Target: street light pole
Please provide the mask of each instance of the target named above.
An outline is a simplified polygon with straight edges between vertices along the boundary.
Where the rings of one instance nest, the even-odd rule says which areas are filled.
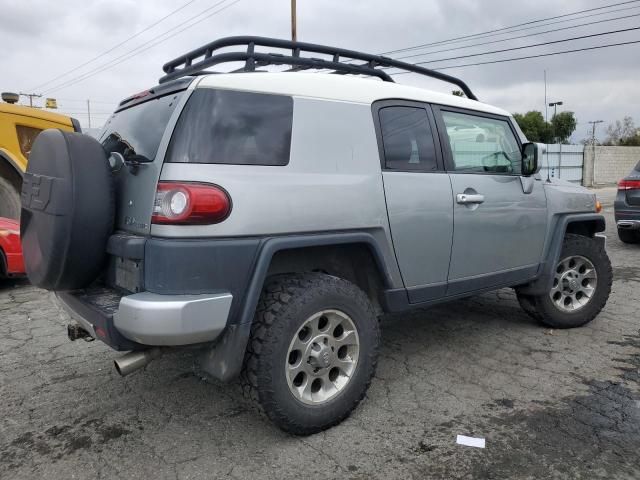
[[[562,145],[557,136],[557,131],[554,125],[554,136],[559,145],[559,151],[558,174],[558,178],[562,177],[561,176],[561,171],[562,149]],[[564,102],[560,101],[556,101],[558,102],[550,102],[549,105],[550,107],[554,107],[554,115],[552,119],[556,117],[557,113],[557,106],[562,106]]]

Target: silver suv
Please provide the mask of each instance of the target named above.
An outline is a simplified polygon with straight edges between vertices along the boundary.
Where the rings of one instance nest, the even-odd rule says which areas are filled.
[[[23,186],[21,226],[27,271],[33,284],[54,291],[76,323],[69,326],[69,338],[99,339],[125,354],[114,362],[122,376],[175,349],[191,347],[204,371],[224,381],[239,377],[245,390],[280,428],[296,434],[311,434],[345,419],[363,398],[374,375],[380,342],[379,318],[383,313],[405,311],[505,287],[513,287],[524,310],[543,324],[557,328],[577,327],[591,321],[602,309],[610,293],[612,274],[602,235],[605,224],[594,195],[579,186],[539,177],[539,147],[528,142],[509,113],[478,101],[462,80],[379,56],[323,46],[256,37],[235,37],[218,40],[166,64],[158,86],[124,100],[105,126],[98,141],[78,133],[49,130],[37,137]],[[392,83],[388,68],[401,69],[456,84],[468,99]],[[204,68],[229,62],[243,62],[233,73],[213,73]],[[289,65],[287,72],[258,72],[266,65]],[[310,69],[330,69],[330,73],[311,73]]]

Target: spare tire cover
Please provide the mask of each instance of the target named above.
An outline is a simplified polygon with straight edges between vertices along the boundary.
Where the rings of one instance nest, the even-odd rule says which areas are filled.
[[[22,188],[21,238],[26,271],[31,282],[39,287],[51,290],[67,290],[83,288],[96,279],[104,265],[106,244],[113,228],[115,204],[112,178],[106,153],[98,141],[87,135],[51,129],[40,133],[33,144]]]

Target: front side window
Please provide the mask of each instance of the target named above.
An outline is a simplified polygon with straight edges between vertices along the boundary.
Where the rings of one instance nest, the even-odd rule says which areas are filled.
[[[403,171],[410,170],[433,171],[437,169],[435,145],[426,110],[418,107],[394,106],[381,108],[379,112],[379,116],[384,150],[385,164],[386,169]]]
[[[453,159],[453,168],[457,171],[462,171],[496,173],[504,173],[517,175],[521,174],[521,152],[520,147],[508,121],[454,112],[443,111],[442,116],[444,121]]]
[[[293,99],[287,96],[226,90],[204,89],[194,91],[181,115],[171,142],[167,162],[217,164],[283,166],[289,163],[292,130],[293,108]]]

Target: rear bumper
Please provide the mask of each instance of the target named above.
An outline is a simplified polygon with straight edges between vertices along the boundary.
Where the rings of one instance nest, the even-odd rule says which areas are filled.
[[[621,219],[616,222],[619,229],[630,230],[640,230],[640,219],[634,220],[636,219]]]
[[[6,253],[7,270],[8,275],[13,276],[23,276],[25,273],[24,262],[23,257],[21,253]]]
[[[116,350],[135,350],[153,346],[179,346],[214,341],[226,328],[233,295],[227,292],[197,295],[163,295],[145,292],[124,296],[119,295],[115,290],[104,288],[93,288],[75,292],[60,292],[56,294],[64,309],[84,328],[94,337],[103,341]]]
[[[160,346],[185,345],[215,340],[225,328],[233,296],[227,292],[197,295],[163,295],[147,292],[143,292],[121,298],[118,311],[114,315],[114,326],[126,337],[141,344]]]

